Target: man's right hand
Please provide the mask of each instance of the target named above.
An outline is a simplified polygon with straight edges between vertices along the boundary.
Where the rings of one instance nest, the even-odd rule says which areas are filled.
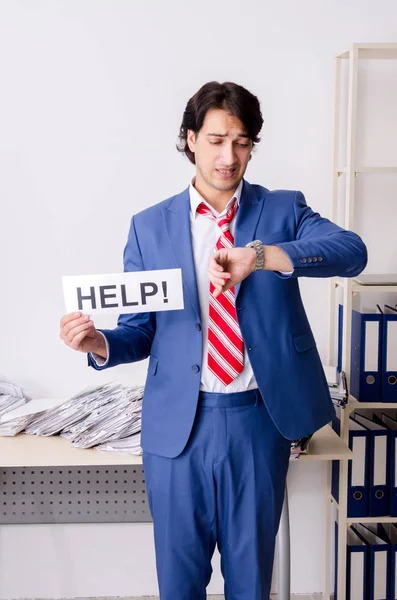
[[[88,315],[84,315],[80,312],[75,312],[63,316],[60,322],[60,337],[64,342],[68,346],[75,350],[86,353],[90,352],[98,355],[107,360],[107,351],[104,336],[96,330],[93,322]]]

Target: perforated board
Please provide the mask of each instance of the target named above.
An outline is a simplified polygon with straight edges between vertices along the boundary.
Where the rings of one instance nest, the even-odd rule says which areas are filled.
[[[120,465],[122,466],[48,467],[0,468],[0,524],[23,523],[77,523],[100,522],[148,522],[152,520],[147,502],[143,467],[139,465]]]

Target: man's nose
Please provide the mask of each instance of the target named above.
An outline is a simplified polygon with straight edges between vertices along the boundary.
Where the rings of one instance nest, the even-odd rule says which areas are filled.
[[[222,149],[222,153],[221,158],[222,158],[222,162],[225,167],[234,165],[236,161],[236,156],[235,149],[232,144],[225,144]]]

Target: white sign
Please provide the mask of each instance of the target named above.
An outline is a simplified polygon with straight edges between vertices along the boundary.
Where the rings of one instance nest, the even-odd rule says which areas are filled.
[[[184,309],[181,269],[168,269],[160,270],[93,275],[67,276],[62,276],[65,305],[67,314],[77,311],[90,315],[110,313],[120,314],[176,310]]]

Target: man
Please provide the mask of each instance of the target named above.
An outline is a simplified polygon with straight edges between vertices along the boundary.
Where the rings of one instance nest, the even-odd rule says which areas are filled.
[[[97,331],[91,320],[77,312],[61,320],[61,337],[72,348],[88,353],[88,363],[97,370],[150,357],[143,404],[142,429],[143,461],[150,509],[153,516],[158,580],[161,600],[204,600],[211,575],[211,559],[216,543],[220,552],[226,600],[263,600],[269,598],[276,536],[282,507],[291,441],[310,434],[333,419],[334,412],[322,366],[299,292],[298,277],[356,276],[364,269],[367,259],[366,247],[355,233],[344,230],[309,209],[301,191],[270,191],[243,179],[263,122],[258,98],[237,84],[212,82],[203,86],[188,102],[181,123],[179,148],[195,166],[196,174],[190,186],[182,192],[133,216],[124,256],[125,271],[181,268],[184,288],[184,310],[120,315],[116,329]]]

